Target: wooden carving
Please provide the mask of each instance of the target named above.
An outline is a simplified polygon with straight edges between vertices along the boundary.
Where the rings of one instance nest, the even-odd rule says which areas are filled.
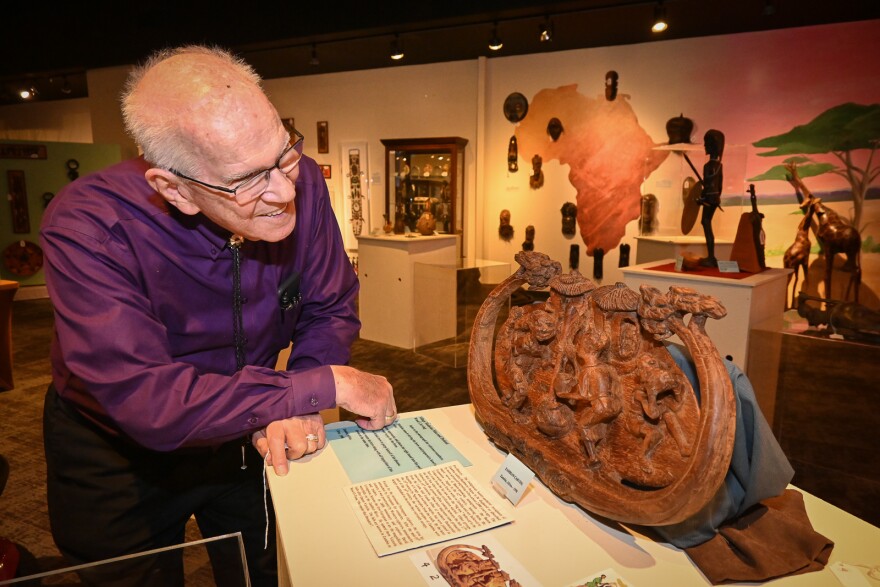
[[[684,287],[671,287],[666,294],[644,284],[638,294],[621,283],[599,287],[578,272],[562,273],[560,264],[537,252],[519,252],[515,257],[521,268],[491,292],[476,317],[470,345],[468,376],[470,396],[480,422],[489,439],[527,464],[555,494],[592,512],[621,522],[645,525],[667,525],[683,521],[703,508],[716,492],[728,471],[735,430],[735,400],[726,367],[705,330],[706,319],[726,316],[726,311],[717,299]],[[661,341],[674,334],[680,338],[694,359],[701,390],[700,401]],[[532,287],[550,287],[550,296],[545,302],[513,308],[495,336],[497,313],[514,291],[527,283]]]

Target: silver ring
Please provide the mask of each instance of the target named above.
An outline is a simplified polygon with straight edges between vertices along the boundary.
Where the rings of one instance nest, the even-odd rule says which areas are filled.
[[[307,442],[318,442],[319,438],[317,435],[313,434],[307,434],[306,437]]]

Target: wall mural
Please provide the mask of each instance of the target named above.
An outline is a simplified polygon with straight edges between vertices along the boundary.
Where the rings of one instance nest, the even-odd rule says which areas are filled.
[[[577,84],[541,90],[529,102],[528,113],[517,127],[515,137],[520,155],[528,159],[537,156],[544,162],[554,160],[569,166],[568,180],[576,190],[577,221],[587,254],[592,256],[597,248],[605,251],[615,249],[623,237],[628,223],[639,218],[641,206],[641,185],[645,178],[665,160],[670,152],[652,150],[657,145],[640,125],[626,95],[619,93],[613,101],[607,100],[604,93],[596,98],[590,98],[577,91]]]

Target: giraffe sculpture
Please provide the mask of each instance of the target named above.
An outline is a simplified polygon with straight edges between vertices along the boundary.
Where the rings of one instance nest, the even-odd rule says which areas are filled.
[[[798,175],[796,165],[790,162],[786,167],[789,173],[788,180],[796,190],[801,208],[806,214],[811,215],[816,220],[812,224],[813,231],[822,248],[825,261],[825,271],[824,282],[826,299],[831,297],[831,281],[835,256],[839,253],[845,254],[846,260],[841,270],[852,273],[844,297],[844,301],[849,300],[850,292],[854,290],[854,301],[858,303],[861,276],[860,259],[861,237],[857,229],[850,223],[845,221],[833,210],[823,204],[821,198],[815,197],[809,190]]]
[[[811,244],[809,233],[812,217],[812,209],[809,209],[798,226],[794,242],[785,252],[783,258],[783,264],[785,268],[793,269],[793,273],[788,275],[788,284],[795,283],[792,287],[791,303],[786,305],[786,309],[796,308],[796,300],[798,292],[799,269],[803,270],[803,280],[800,287],[804,290],[808,282],[808,269]]]

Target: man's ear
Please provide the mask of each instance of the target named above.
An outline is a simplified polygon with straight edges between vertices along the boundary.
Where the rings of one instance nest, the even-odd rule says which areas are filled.
[[[187,188],[181,191],[181,181],[179,177],[172,173],[166,170],[155,168],[150,168],[145,173],[145,179],[168,203],[177,208],[183,213],[189,215],[194,215],[200,212],[199,207],[191,200]]]

